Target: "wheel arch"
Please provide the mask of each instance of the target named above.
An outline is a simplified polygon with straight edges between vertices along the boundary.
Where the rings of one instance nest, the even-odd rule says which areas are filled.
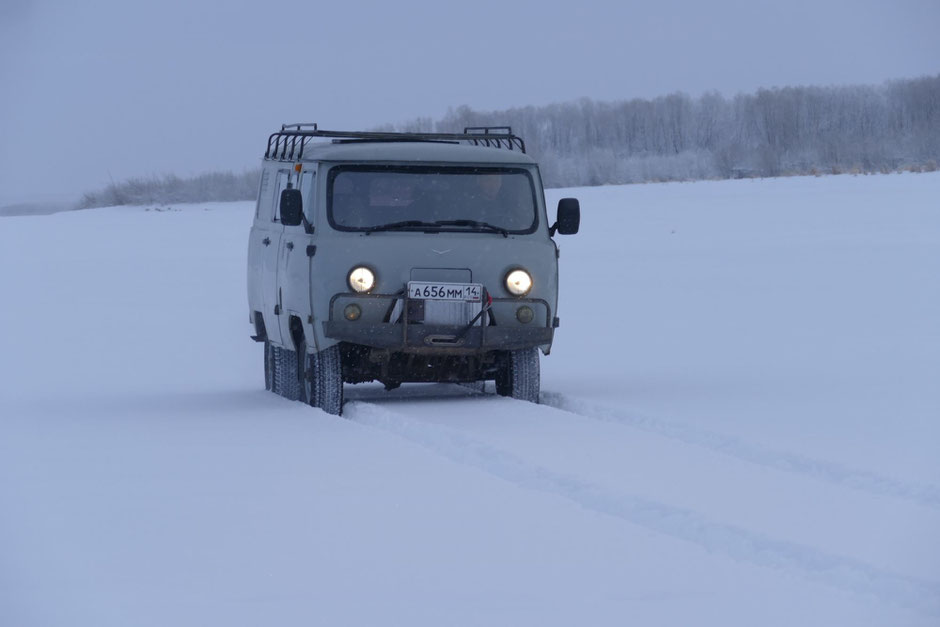
[[[293,350],[300,352],[302,347],[306,347],[306,334],[303,322],[299,316],[293,314],[289,316],[288,325],[289,334],[291,345]]]
[[[262,312],[258,311],[254,311],[252,314],[252,321],[256,335],[252,339],[261,342],[266,341],[268,338],[263,316]]]

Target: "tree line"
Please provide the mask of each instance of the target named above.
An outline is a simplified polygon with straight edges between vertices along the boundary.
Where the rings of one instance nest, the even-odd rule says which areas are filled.
[[[888,172],[900,170],[935,171],[940,160],[940,75],[887,82],[877,86],[804,86],[764,89],[727,98],[713,91],[695,98],[680,92],[651,99],[597,102],[586,98],[575,102],[485,112],[462,106],[450,110],[440,119],[418,118],[402,124],[390,124],[373,130],[460,132],[467,126],[509,126],[526,141],[528,151],[539,161],[546,186],[559,187],[649,182],[853,172]],[[241,173],[211,173],[189,178],[169,176],[131,179],[85,195],[80,206],[87,207],[130,204],[156,204],[253,199],[257,193],[258,169]]]
[[[396,126],[397,130],[415,131],[460,132],[464,127],[509,125],[526,140],[528,151],[540,162],[546,185],[554,187],[718,178],[767,177],[798,174],[894,171],[901,169],[935,170],[940,159],[940,75],[893,81],[877,86],[786,87],[761,90],[728,98],[714,92],[695,98],[680,92],[652,99],[601,102],[585,99],[575,102],[483,112],[463,106],[451,110],[440,120],[421,118]]]
[[[158,176],[132,178],[121,182],[113,182],[104,188],[96,191],[85,193],[79,203],[77,208],[86,208],[128,205],[164,205],[181,203],[214,202],[226,202],[255,199],[258,192],[260,169],[251,169],[238,174],[230,172],[212,172],[189,177],[180,177],[173,174]]]

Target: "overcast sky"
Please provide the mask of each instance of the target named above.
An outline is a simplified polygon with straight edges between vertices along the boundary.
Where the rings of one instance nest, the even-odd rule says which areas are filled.
[[[546,2],[413,0],[365,2],[174,0],[0,0],[0,203],[57,195],[69,197],[130,176],[245,168],[257,165],[267,135],[283,122],[316,121],[322,128],[361,129],[422,116],[440,117],[450,107],[465,104],[485,110],[559,102],[585,97],[600,100],[652,97],[679,90],[695,95],[714,88],[728,96],[765,87],[805,84],[873,83],[940,72],[940,0],[691,0]]]

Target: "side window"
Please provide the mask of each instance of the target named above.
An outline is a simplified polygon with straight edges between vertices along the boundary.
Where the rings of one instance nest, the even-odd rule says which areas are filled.
[[[302,193],[303,201],[304,213],[308,221],[312,224],[314,223],[314,213],[315,201],[314,196],[316,171],[304,170],[301,175],[300,188]]]
[[[276,176],[272,201],[273,212],[271,218],[273,222],[279,222],[279,204],[281,193],[286,188],[289,177],[289,170],[279,170]]]
[[[270,209],[269,205],[270,193],[270,171],[263,168],[261,175],[255,217],[257,219],[263,216],[267,219]]]

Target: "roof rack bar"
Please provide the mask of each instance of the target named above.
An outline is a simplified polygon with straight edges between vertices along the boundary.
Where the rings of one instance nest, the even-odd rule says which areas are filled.
[[[494,127],[466,127],[463,133],[416,133],[365,131],[339,131],[319,130],[315,123],[283,124],[281,130],[270,135],[268,141],[264,159],[289,160],[302,160],[305,147],[312,138],[319,137],[346,140],[380,141],[389,142],[398,141],[459,142],[463,141],[478,146],[501,148],[526,152],[525,144],[521,137],[514,135],[510,126]]]
[[[476,133],[489,134],[496,132],[500,134],[512,134],[511,126],[479,126],[477,127],[465,127],[463,132],[466,134]]]
[[[312,130],[316,131],[318,127],[317,123],[294,123],[290,124],[282,124],[281,130],[284,131],[290,128],[294,128],[297,130],[302,130],[303,127],[312,127]]]
[[[289,158],[291,160],[293,160],[294,154],[296,149],[298,136],[293,136],[291,139],[291,146]],[[301,150],[303,146],[303,142],[301,140]]]

